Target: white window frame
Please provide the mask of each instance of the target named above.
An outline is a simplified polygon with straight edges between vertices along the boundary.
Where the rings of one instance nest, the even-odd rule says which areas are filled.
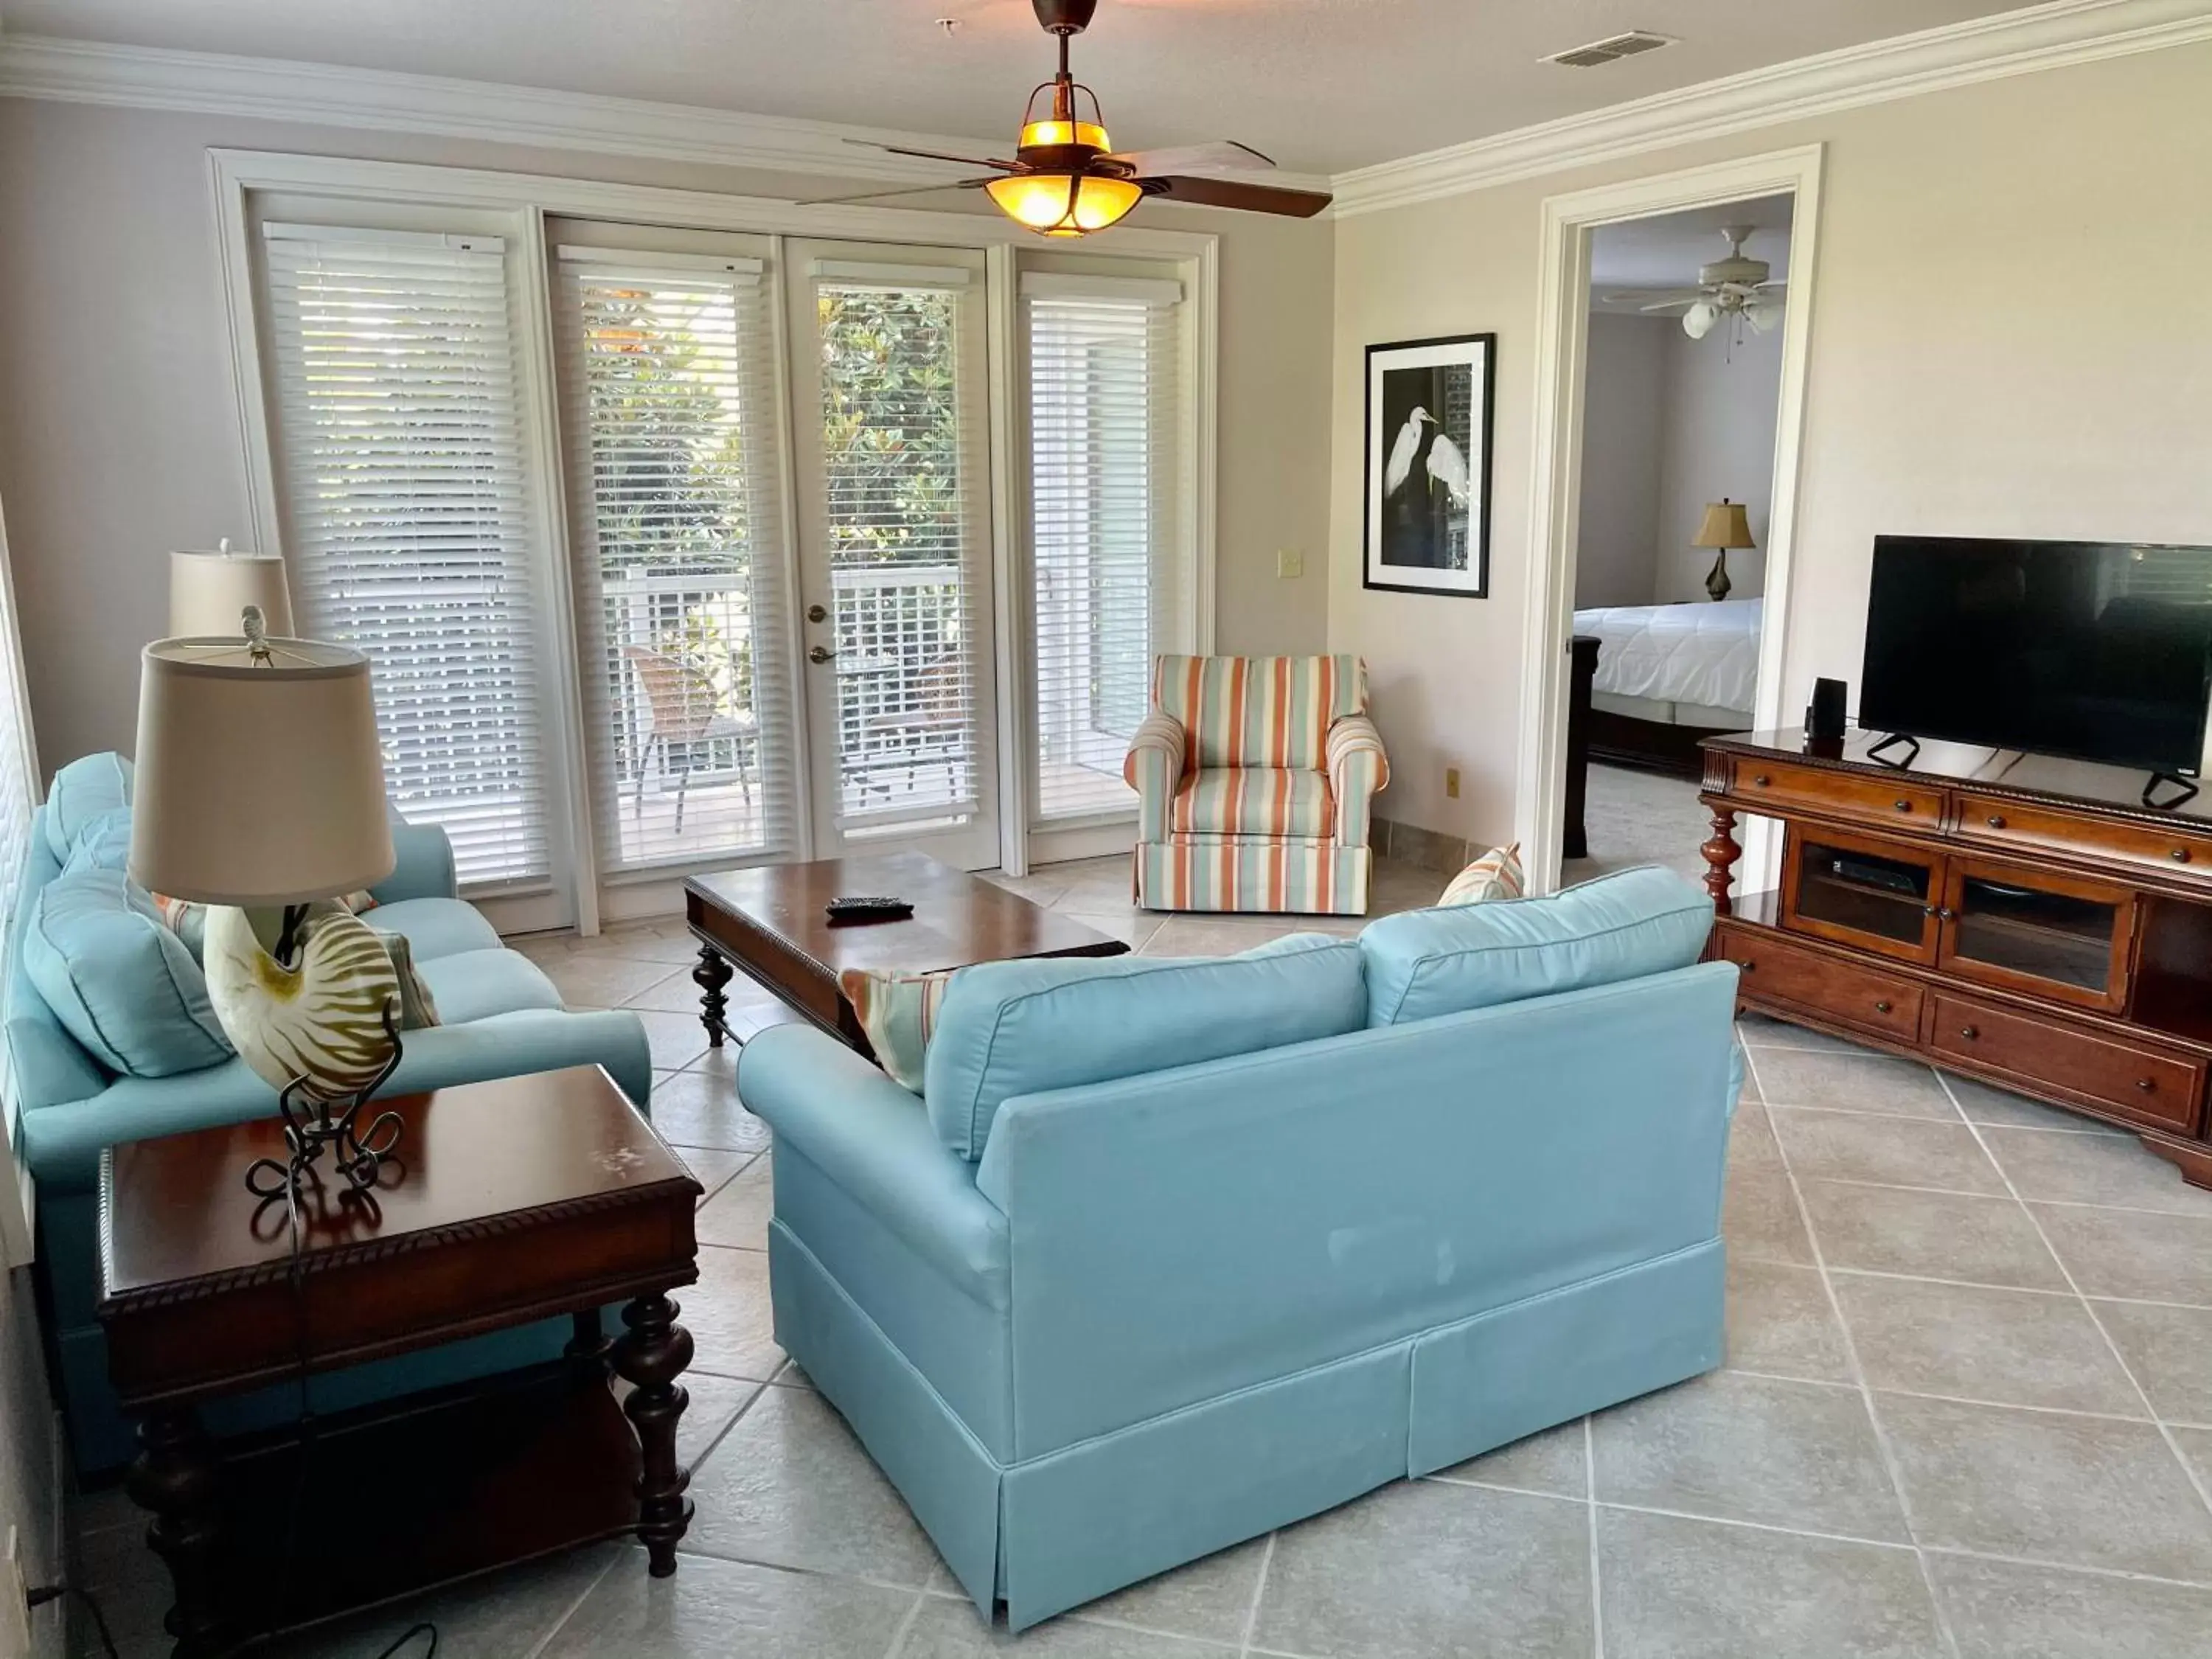
[[[988,291],[992,532],[1000,684],[1024,690],[1000,699],[998,747],[1001,866],[1022,874],[1030,862],[1026,732],[1009,722],[1026,700],[1028,680],[1016,629],[1026,486],[1018,436],[1020,349],[1015,248],[1036,246],[1032,234],[998,215],[828,204],[491,171],[213,148],[208,152],[249,507],[258,545],[282,550],[281,514],[270,436],[273,404],[263,360],[253,246],[258,198],[283,197],[287,218],[310,217],[314,198],[338,205],[379,202],[400,210],[459,209],[511,216],[522,266],[528,451],[537,475],[549,622],[573,640],[574,610],[555,380],[551,276],[544,222],[548,216],[605,219],[672,228],[981,249],[986,253]],[[1218,237],[1122,225],[1102,252],[1187,262],[1190,270],[1191,516],[1195,648],[1211,649],[1215,605]],[[559,787],[553,834],[565,842],[564,874],[580,932],[597,932],[601,914],[590,804],[575,783],[585,776],[581,690],[572,650],[563,647],[549,669],[557,708],[547,710]],[[506,932],[549,925],[543,903],[526,898],[486,907]],[[648,907],[644,890],[630,890],[623,908],[634,915]],[[671,882],[665,906],[672,910],[680,883]]]
[[[29,1264],[35,1258],[35,1185],[15,1133],[19,1102],[13,1056],[0,1036],[0,1151],[6,1154],[0,1164],[0,1270]],[[0,648],[12,659],[13,714],[18,754],[14,757],[24,769],[27,812],[34,815],[44,794],[21,645],[20,620],[9,557],[4,513],[0,513]],[[4,940],[12,941],[18,920],[10,911],[0,910],[0,927],[7,929]],[[14,895],[15,905],[25,903],[29,896],[18,889]],[[5,946],[0,943],[0,962],[4,962]]]
[[[1018,325],[1020,295],[1032,292],[1153,294],[1175,287],[1181,362],[1194,362],[1203,349],[1208,273],[1194,260],[1174,261],[1172,276],[1162,273],[1170,263],[1117,244],[1111,249],[1070,251],[1024,247],[1016,252],[1017,392],[1012,406],[1020,507],[1017,605],[1011,634],[1018,648],[1018,675],[1009,682],[1020,689],[1020,704],[1007,728],[1020,744],[1021,800],[1032,818],[1036,793],[1035,711],[1036,656],[1030,609],[1034,554],[1026,507],[1031,489],[1028,337]],[[1212,453],[1206,398],[1186,398],[1178,436],[1177,537],[1189,554],[1180,574],[1184,590],[1176,606],[1181,637],[1154,641],[1155,652],[1210,654],[1213,645],[1213,577],[1211,536]],[[1133,805],[1127,810],[1073,821],[1012,826],[1024,838],[1024,866],[1127,852],[1134,844],[1137,815]]]

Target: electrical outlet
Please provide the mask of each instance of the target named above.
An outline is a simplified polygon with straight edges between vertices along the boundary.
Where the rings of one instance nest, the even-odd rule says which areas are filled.
[[[1461,775],[1459,769],[1454,767],[1446,769],[1444,775],[1444,789],[1448,798],[1457,799],[1461,792]]]
[[[29,1620],[28,1589],[21,1559],[20,1528],[11,1525],[7,1530],[4,1559],[0,1559],[0,1659],[31,1659],[32,1635]]]
[[[1296,579],[1303,576],[1304,562],[1302,552],[1290,549],[1279,549],[1277,555],[1277,573],[1279,579]]]

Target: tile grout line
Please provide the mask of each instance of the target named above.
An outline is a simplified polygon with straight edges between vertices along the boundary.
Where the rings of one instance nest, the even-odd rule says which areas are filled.
[[[1976,1130],[1976,1138],[2014,1195],[2066,1282],[2143,1406],[2157,1431],[2205,1510],[2212,1513],[2212,1488],[2183,1449],[2097,1311],[2095,1306],[2052,1243],[2033,1206],[2019,1196],[2011,1178]]]
[[[1271,1530],[1267,1537],[1246,1617],[1239,1646],[1240,1655],[1249,1656],[1252,1653],[1261,1605],[1274,1555],[1279,1532]]]
[[[1879,1455],[1899,1506],[1899,1511],[1945,1649],[1953,1659],[1961,1659],[1960,1644],[1923,1551],[1893,1447],[1878,1414],[1856,1345],[1828,1273],[1825,1254],[1789,1153],[1777,1134],[1774,1139],[1827,1302],[1840,1334],[1848,1366],[1856,1383]],[[1746,1050],[1747,1066],[1763,1098],[1765,1090],[1759,1084],[1756,1060]],[[1945,1089],[1944,1098],[1957,1110],[1956,1103]]]
[[[527,1651],[524,1659],[538,1659],[592,1594],[596,1590],[623,1558],[625,1552],[618,1549],[611,1552],[607,1562],[567,1607],[540,1638]]]
[[[892,1638],[884,1659],[900,1659],[912,1632],[929,1599],[927,1589],[915,1591],[913,1600],[894,1632]]]
[[[1599,1531],[1599,1513],[1596,1497],[1594,1423],[1592,1415],[1586,1413],[1582,1420],[1585,1473],[1584,1488],[1587,1520],[1594,1659],[1605,1659],[1605,1641]]]

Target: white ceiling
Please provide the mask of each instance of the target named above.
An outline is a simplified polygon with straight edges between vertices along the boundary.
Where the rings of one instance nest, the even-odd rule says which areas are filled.
[[[2013,0],[1781,0],[1726,6],[1711,0],[1103,0],[1091,32],[1076,41],[1075,70],[1099,94],[1117,144],[1137,149],[1232,137],[1266,150],[1291,171],[1327,173],[1443,146],[1818,52],[2014,9]],[[336,64],[975,137],[1005,152],[1029,88],[1051,73],[1051,42],[1037,30],[1029,0],[3,0],[9,33]],[[1595,70],[1540,64],[1541,56],[1633,27],[1678,37],[1683,44]],[[962,25],[949,38],[933,21],[946,15]]]
[[[1601,226],[1591,235],[1591,308],[1634,311],[1636,304],[1607,305],[1607,289],[1674,289],[1695,284],[1700,266],[1727,257],[1729,245],[1721,233],[1724,226],[1753,226],[1754,231],[1743,246],[1746,256],[1769,263],[1771,281],[1786,280],[1795,198],[1785,194]]]

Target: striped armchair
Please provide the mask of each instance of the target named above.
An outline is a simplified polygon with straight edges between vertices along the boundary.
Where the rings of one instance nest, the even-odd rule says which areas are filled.
[[[1365,665],[1356,657],[1170,657],[1155,659],[1150,711],[1134,736],[1123,775],[1139,796],[1139,835],[1134,854],[1134,902],[1147,909],[1365,914],[1368,902],[1370,803],[1388,781],[1388,763],[1378,734],[1366,714]]]

